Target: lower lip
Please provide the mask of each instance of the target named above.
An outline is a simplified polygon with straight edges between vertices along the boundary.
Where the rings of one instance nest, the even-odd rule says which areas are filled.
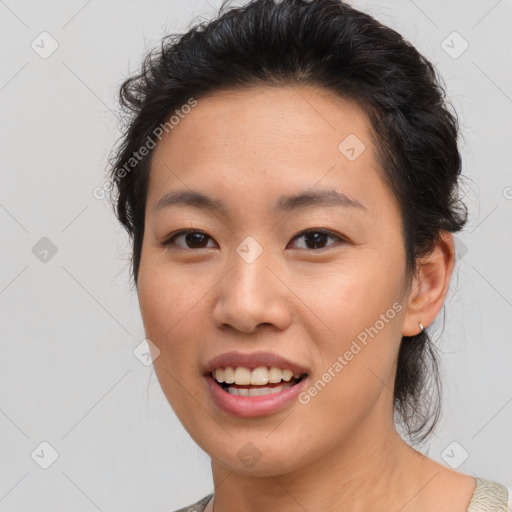
[[[296,399],[296,398],[304,388],[307,377],[303,379],[296,384],[277,393],[272,394],[249,397],[233,395],[224,390],[211,376],[207,375],[205,379],[213,400],[216,405],[228,413],[242,417],[254,417],[272,414],[284,408]]]

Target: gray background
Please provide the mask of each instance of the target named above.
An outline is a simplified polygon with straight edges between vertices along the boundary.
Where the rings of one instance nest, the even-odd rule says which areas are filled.
[[[0,429],[0,511],[170,511],[194,501],[212,490],[209,459],[190,439],[174,415],[162,393],[152,367],[143,365],[132,353],[144,338],[136,297],[130,288],[128,270],[129,245],[106,200],[95,199],[92,191],[103,183],[108,153],[119,135],[115,114],[117,89],[123,78],[136,69],[143,54],[169,32],[184,32],[190,22],[212,17],[219,2],[172,0],[163,1],[75,0],[66,2],[0,0],[1,191],[0,196],[1,245],[0,300],[2,311]],[[510,71],[512,6],[511,1],[380,1],[352,3],[402,33],[441,70],[452,102],[460,117],[465,180],[464,190],[471,215],[466,231],[456,238],[460,255],[447,302],[444,332],[440,321],[431,329],[443,354],[445,403],[439,432],[423,450],[435,459],[464,472],[493,479],[512,487],[512,423],[511,332],[512,300],[512,175],[510,171],[510,135],[512,127],[512,75]],[[41,32],[47,31],[59,46],[50,56],[52,40]],[[46,470],[41,467],[50,463],[53,449],[59,456]]]

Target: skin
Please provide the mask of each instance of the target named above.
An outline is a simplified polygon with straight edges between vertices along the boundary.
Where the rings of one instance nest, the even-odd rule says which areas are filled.
[[[453,238],[445,232],[431,254],[422,259],[414,277],[407,274],[400,212],[395,198],[384,182],[366,117],[360,107],[325,90],[302,86],[282,86],[218,92],[198,99],[198,105],[156,146],[151,167],[138,286],[139,303],[147,337],[161,350],[153,365],[172,409],[196,443],[211,456],[215,493],[215,512],[278,510],[284,512],[311,510],[337,511],[465,512],[475,486],[474,478],[446,468],[414,450],[398,436],[393,420],[393,387],[401,336],[415,334],[432,323],[443,305],[454,263]],[[396,303],[402,308],[326,386],[305,405],[296,401],[275,414],[243,419],[224,412],[213,403],[203,379],[203,369],[208,360],[227,351],[273,351],[308,368],[313,383],[348,349],[357,335],[377,322]],[[365,208],[318,205],[278,216],[271,208],[280,195],[331,188],[360,202]],[[194,189],[225,203],[228,215],[187,205],[176,205],[154,212],[154,206],[165,193]],[[350,134],[355,134],[367,147],[353,162],[346,158],[337,147]],[[250,265],[235,250],[248,235],[255,239],[264,252]],[[164,245],[171,234],[183,229],[201,230],[207,234],[202,243],[190,244],[183,235]],[[251,467],[245,466],[236,454],[250,441],[262,457]],[[314,228],[329,230],[335,236],[322,238],[320,249],[302,231]]]

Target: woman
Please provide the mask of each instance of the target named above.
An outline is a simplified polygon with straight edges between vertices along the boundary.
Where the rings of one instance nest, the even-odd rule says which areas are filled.
[[[115,212],[133,240],[132,271],[157,376],[169,403],[192,438],[211,456],[215,491],[182,511],[387,511],[456,512],[506,509],[507,489],[499,483],[458,473],[424,456],[405,441],[422,442],[433,432],[440,410],[437,364],[427,330],[443,307],[454,265],[453,233],[463,229],[467,213],[456,192],[462,165],[457,145],[458,121],[448,110],[433,66],[396,32],[338,0],[255,0],[240,8],[222,9],[219,18],[194,28],[184,35],[165,37],[160,51],[148,54],[140,74],[127,80],[121,88],[122,105],[131,111],[128,126],[112,165]]]

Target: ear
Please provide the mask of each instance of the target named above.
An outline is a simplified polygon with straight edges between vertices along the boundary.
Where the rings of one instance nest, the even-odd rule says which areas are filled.
[[[442,231],[439,240],[431,252],[426,256],[417,261],[417,271],[412,281],[407,299],[406,312],[402,329],[402,336],[413,336],[421,332],[420,323],[426,328],[432,323],[442,308],[449,286],[451,276],[455,262],[455,251],[452,233]]]

